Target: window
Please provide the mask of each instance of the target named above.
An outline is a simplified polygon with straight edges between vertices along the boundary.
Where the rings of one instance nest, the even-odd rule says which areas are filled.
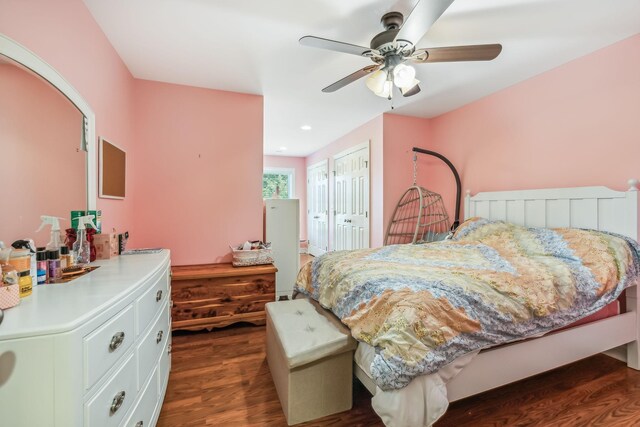
[[[279,198],[284,199],[294,198],[294,169],[270,168],[265,168],[263,175],[263,198],[266,199],[275,197],[277,188],[279,191]]]

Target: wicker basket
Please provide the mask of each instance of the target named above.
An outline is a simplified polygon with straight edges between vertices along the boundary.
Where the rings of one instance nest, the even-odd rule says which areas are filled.
[[[243,250],[235,248],[230,246],[233,255],[232,264],[234,267],[238,267],[258,265],[271,264],[274,262],[271,249],[265,249]]]

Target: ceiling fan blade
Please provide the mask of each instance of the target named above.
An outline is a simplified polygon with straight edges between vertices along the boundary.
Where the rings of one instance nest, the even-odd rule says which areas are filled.
[[[415,62],[420,63],[470,61],[489,61],[494,59],[502,52],[502,45],[498,44],[487,44],[485,45],[473,45],[435,48],[417,49],[410,59]]]
[[[366,47],[351,44],[332,40],[313,36],[305,36],[299,39],[299,43],[302,45],[307,46],[324,49],[361,56],[374,56],[380,54],[377,50]]]
[[[402,92],[403,97],[409,97],[415,95],[421,91],[419,84],[414,85],[412,88],[405,92]]]
[[[347,85],[356,81],[361,78],[378,70],[382,65],[370,65],[353,73],[322,89],[322,92],[328,93],[333,92]]]
[[[455,0],[419,0],[418,2],[405,21],[394,40],[405,40],[415,45]]]

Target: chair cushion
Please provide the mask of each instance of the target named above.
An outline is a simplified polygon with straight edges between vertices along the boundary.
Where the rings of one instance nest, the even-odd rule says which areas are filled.
[[[311,302],[305,299],[296,299],[298,300],[273,302],[266,304],[267,317],[273,326],[283,349],[290,369],[301,366],[328,356],[355,349],[357,343],[351,336],[348,329],[338,321],[329,312],[321,313],[322,308],[317,309]]]

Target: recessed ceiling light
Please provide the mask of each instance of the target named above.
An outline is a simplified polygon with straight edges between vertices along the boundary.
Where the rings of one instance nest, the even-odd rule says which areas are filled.
[[[300,128],[303,130],[307,131],[312,129],[310,125],[302,125]]]

